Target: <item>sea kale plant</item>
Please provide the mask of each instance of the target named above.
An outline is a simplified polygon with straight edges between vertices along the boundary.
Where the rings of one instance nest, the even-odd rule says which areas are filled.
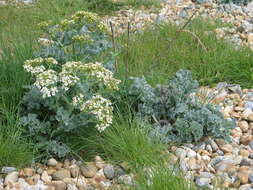
[[[45,37],[39,38],[40,50],[36,52],[36,56],[45,58],[47,57],[51,57],[55,58],[58,62],[63,63],[69,61],[78,61],[89,62],[101,57],[105,53],[103,64],[112,70],[114,61],[114,55],[111,50],[112,44],[109,39],[107,27],[100,19],[96,14],[88,12],[83,11],[79,11],[68,19],[64,19],[59,23],[61,24],[53,25],[49,22],[43,22],[39,24],[39,25],[45,33]]]
[[[118,84],[121,82],[113,77],[113,72],[105,67],[102,63],[94,61],[94,54],[101,54],[104,47],[100,44],[106,44],[106,42],[101,42],[103,34],[104,26],[98,22],[96,15],[84,12],[79,12],[73,16],[71,20],[65,20],[59,25],[52,27],[51,39],[43,39],[43,46],[40,52],[40,57],[30,60],[25,61],[24,68],[27,72],[31,73],[35,81],[32,85],[28,86],[28,90],[23,99],[22,106],[23,104],[21,123],[27,130],[27,135],[33,139],[37,151],[60,157],[64,157],[71,151],[67,144],[68,135],[76,135],[84,128],[91,129],[95,128],[99,133],[103,131],[112,124],[113,114],[113,108],[112,103],[108,98],[111,92],[118,90]]]
[[[224,139],[228,141],[230,140],[230,130],[235,127],[235,121],[224,119],[224,118],[218,107],[210,103],[206,104],[201,102],[199,98],[195,95],[198,90],[199,85],[197,81],[193,79],[190,71],[184,70],[180,70],[176,73],[175,77],[168,81],[168,83],[164,85],[159,85],[155,88],[151,87],[145,80],[145,78],[132,78],[133,82],[129,90],[130,95],[138,99],[138,103],[137,110],[140,117],[145,118],[153,124],[150,133],[151,137],[157,140],[161,140],[166,143],[172,142],[181,143],[190,143],[199,141],[202,138],[206,136],[211,136]]]

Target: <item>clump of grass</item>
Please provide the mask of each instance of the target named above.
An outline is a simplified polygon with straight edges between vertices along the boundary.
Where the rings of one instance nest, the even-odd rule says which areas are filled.
[[[8,166],[21,167],[27,164],[31,163],[31,162],[33,158],[33,153],[27,140],[28,139],[25,139],[21,136],[22,130],[18,124],[17,122],[17,118],[15,114],[15,113],[3,111],[4,110],[0,110],[0,162],[0,166]]]
[[[82,135],[75,139],[80,150],[86,150],[83,156],[91,155],[88,150],[92,150],[92,157],[98,154],[103,156],[111,162],[127,162],[130,170],[135,176],[135,180],[136,186],[129,188],[132,190],[176,190],[180,189],[185,190],[193,190],[196,188],[186,181],[185,181],[181,175],[176,176],[172,171],[165,167],[165,163],[167,163],[169,156],[166,152],[166,145],[159,142],[153,142],[148,136],[148,130],[146,124],[137,119],[129,119],[128,115],[127,117],[119,115],[112,127],[107,129],[103,134],[93,136],[93,138],[88,138]],[[150,181],[150,174],[154,177]]]
[[[119,75],[123,80],[125,69],[124,63],[129,63],[129,71],[128,75],[138,76],[145,75],[149,82],[154,85],[158,83],[163,83],[179,69],[187,69],[192,71],[195,77],[199,80],[202,85],[208,85],[223,81],[240,84],[245,87],[250,87],[253,83],[253,77],[252,73],[253,63],[252,64],[253,54],[248,48],[241,48],[240,50],[236,50],[233,45],[226,41],[217,39],[214,33],[207,35],[206,32],[214,30],[217,27],[221,26],[221,24],[217,22],[212,22],[208,20],[197,18],[187,25],[184,31],[178,32],[178,27],[171,24],[161,24],[137,34],[131,35],[131,39],[128,51],[126,47],[118,59],[119,71]],[[117,39],[123,44],[127,44],[127,37]]]
[[[149,164],[159,158],[160,153],[165,149],[164,145],[157,143],[152,142],[146,135],[146,127],[141,122],[136,119],[132,121],[123,119],[123,115],[119,118],[115,119],[115,123],[109,128],[101,134],[95,133],[87,135],[87,130],[83,131],[81,135],[78,138],[74,137],[72,143],[77,145],[74,147],[78,147],[78,150],[87,150],[85,156],[87,156],[87,153],[92,156],[93,156],[99,153],[100,154],[107,158],[124,162],[128,162],[134,166],[139,165],[144,165]]]

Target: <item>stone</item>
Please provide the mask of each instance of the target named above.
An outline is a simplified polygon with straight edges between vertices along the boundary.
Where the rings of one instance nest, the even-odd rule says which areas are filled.
[[[105,167],[106,165],[105,161],[99,156],[95,156],[95,164],[97,168],[101,169]]]
[[[53,180],[63,180],[65,178],[70,178],[71,176],[70,171],[66,169],[61,169],[57,171],[52,175]]]
[[[244,131],[244,133],[248,131],[249,127],[248,122],[246,121],[240,121],[239,120],[238,125],[242,131],[243,133]]]
[[[249,44],[253,43],[253,33],[249,33],[247,36],[247,41]]]
[[[250,183],[253,183],[253,170],[249,175],[248,179]]]
[[[57,170],[54,168],[49,168],[45,171],[49,174],[47,175],[53,175]]]
[[[52,181],[52,185],[55,189],[56,190],[66,190],[67,186],[66,185],[63,181]]]
[[[248,108],[252,110],[253,108],[253,102],[251,101],[247,101],[245,104],[245,108]]]
[[[225,172],[229,170],[229,168],[233,167],[235,165],[233,163],[229,163],[222,161],[220,162],[214,166],[214,169],[219,172]]]
[[[213,153],[214,152],[216,152],[219,148],[215,141],[214,140],[210,138],[208,141],[209,144],[211,145]]]
[[[75,184],[67,184],[67,190],[79,190]]]
[[[113,179],[115,175],[115,171],[113,166],[110,164],[109,164],[105,166],[103,170],[104,174],[106,178],[111,180],[112,179]]]
[[[237,176],[239,179],[242,185],[243,184],[247,184],[248,182],[249,176],[248,172],[239,172],[237,175]]]
[[[184,160],[180,160],[179,164],[180,168],[183,172],[187,172],[188,171],[188,167],[187,163],[188,159],[182,159]]]
[[[133,180],[131,176],[126,174],[126,175],[119,176],[117,180],[118,183],[121,184],[129,185],[133,185]]]
[[[48,175],[49,174],[45,171],[43,171],[43,173],[41,175],[41,180],[45,182],[46,183],[50,183],[52,181],[52,177]]]
[[[18,170],[14,167],[5,167],[7,166],[3,167],[2,166],[1,173],[6,174],[8,174],[12,172],[16,171]]]
[[[23,169],[25,177],[29,177],[33,176],[35,172],[33,168],[25,168]]]
[[[250,153],[249,151],[245,149],[241,149],[239,153],[241,156],[245,157],[249,157]]]
[[[80,168],[75,164],[73,166],[72,164],[69,168],[70,172],[72,177],[74,178],[78,176],[80,172]]]
[[[63,163],[60,162],[59,161],[55,167],[55,169],[59,170],[63,167]],[[64,167],[65,169],[69,167]]]
[[[186,150],[185,150],[182,148],[178,148],[175,150],[175,154],[179,159],[180,157],[180,160],[184,159],[186,156],[187,155]]]
[[[240,143],[244,145],[248,145],[251,140],[253,139],[253,135],[249,134],[247,134],[243,135],[240,139]]]
[[[253,141],[252,139],[249,143],[249,145],[252,151],[253,149]]]
[[[243,185],[239,187],[239,190],[252,190],[251,186],[249,185],[251,184],[245,184],[247,185]]]
[[[70,165],[70,161],[67,159],[65,159],[63,165],[64,168],[68,168]]]
[[[90,162],[86,162],[86,164],[84,165],[82,165],[81,164],[80,169],[83,175],[84,176],[88,178],[90,178],[94,177],[97,171],[97,169],[94,163]]]
[[[188,150],[187,151],[187,157],[192,158],[196,157],[197,153],[194,151],[190,149]]]
[[[57,160],[56,160],[53,158],[52,158],[48,160],[47,165],[50,166],[54,167],[58,164]]]
[[[249,114],[247,119],[252,122],[253,122],[253,113],[251,114]]]
[[[241,166],[250,166],[251,164],[251,160],[249,159],[245,159],[245,158],[241,160],[240,165]]]
[[[231,153],[233,150],[233,146],[230,144],[226,144],[224,145],[223,145],[219,148],[225,153]]]
[[[197,177],[195,181],[196,185],[200,187],[205,187],[209,186],[210,182],[211,184],[211,179],[210,178],[198,177]]]
[[[197,161],[195,158],[190,158],[188,162],[188,168],[191,170],[197,170],[201,168],[201,166]]]
[[[19,174],[16,170],[15,172],[12,172],[10,173],[5,177],[4,184],[7,185],[10,183],[14,183],[17,182]]]
[[[246,108],[241,115],[242,119],[246,119],[245,120],[247,119],[249,115],[253,113],[252,109]]]
[[[40,175],[44,172],[43,168],[39,167],[36,171],[36,173],[40,174]]]

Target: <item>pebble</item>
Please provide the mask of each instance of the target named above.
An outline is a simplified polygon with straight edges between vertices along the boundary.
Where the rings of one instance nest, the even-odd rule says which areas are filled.
[[[253,141],[252,139],[249,143],[250,148],[253,150]]]
[[[12,172],[8,174],[5,178],[4,183],[6,185],[12,184],[18,181],[18,178],[19,174],[16,170],[15,172]]]
[[[113,179],[115,175],[115,171],[113,165],[112,165],[109,164],[105,166],[103,170],[104,174],[107,179]]]
[[[80,172],[80,168],[75,164],[73,165],[72,165],[69,167],[70,171],[72,177],[74,178],[78,176]]]
[[[70,178],[71,176],[70,171],[66,169],[61,169],[57,171],[52,175],[52,179],[55,180],[63,180],[65,178]]]
[[[53,158],[52,158],[48,160],[47,165],[50,166],[54,167],[55,166],[58,164],[57,160],[56,160]]]
[[[121,184],[130,185],[134,185],[133,180],[131,176],[126,174],[126,175],[119,176],[118,179],[118,183]]]
[[[51,185],[52,183],[52,185],[55,189],[56,190],[66,190],[67,186],[63,181],[58,181],[60,180],[56,181],[52,181]]]
[[[197,183],[195,184],[201,187],[206,187],[210,185],[211,181],[211,179],[210,178],[198,177],[197,177],[195,182]]]
[[[14,167],[2,167],[1,172],[1,173],[6,174],[16,171],[18,170]]]
[[[182,148],[177,148],[175,152],[175,155],[180,158],[180,160],[184,159],[185,158],[187,154],[186,150],[185,150]]]
[[[82,173],[85,177],[90,178],[94,177],[97,171],[97,169],[94,163],[86,163],[85,165],[81,165],[80,168],[80,169]]]

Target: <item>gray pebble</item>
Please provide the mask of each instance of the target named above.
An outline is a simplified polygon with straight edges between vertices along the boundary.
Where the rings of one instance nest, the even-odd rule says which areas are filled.
[[[109,164],[105,166],[103,170],[104,174],[105,175],[107,179],[113,179],[115,175],[115,171],[113,166]]]

